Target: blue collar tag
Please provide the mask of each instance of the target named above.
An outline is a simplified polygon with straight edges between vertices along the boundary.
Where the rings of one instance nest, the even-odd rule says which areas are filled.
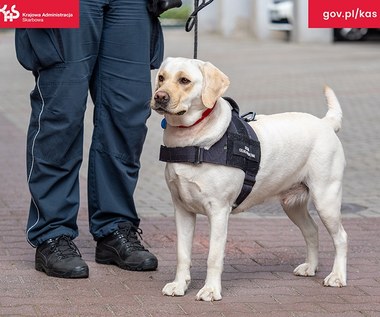
[[[167,125],[167,122],[165,118],[163,118],[161,122],[161,127],[162,129],[166,129]]]

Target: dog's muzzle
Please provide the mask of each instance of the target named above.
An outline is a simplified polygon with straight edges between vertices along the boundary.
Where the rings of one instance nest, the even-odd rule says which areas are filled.
[[[165,113],[178,115],[182,115],[186,113],[186,110],[183,110],[176,113],[171,112],[168,108],[169,105],[171,100],[169,95],[167,92],[163,91],[157,91],[154,96],[154,110],[162,114]]]

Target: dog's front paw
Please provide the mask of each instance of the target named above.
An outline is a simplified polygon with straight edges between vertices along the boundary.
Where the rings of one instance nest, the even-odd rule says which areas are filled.
[[[317,269],[316,265],[312,265],[311,263],[304,263],[295,268],[293,272],[293,273],[298,276],[315,276],[315,273]]]
[[[332,272],[325,278],[324,282],[324,286],[338,287],[342,287],[347,285],[346,282],[346,278],[343,277],[342,274],[337,274],[339,273]]]
[[[197,300],[210,301],[217,301],[222,299],[221,292],[221,290],[216,288],[217,287],[209,287],[205,285],[197,294],[196,297]]]
[[[162,291],[162,292],[164,295],[173,296],[183,296],[185,293],[187,289],[187,283],[182,283],[174,281],[174,282],[166,284]]]

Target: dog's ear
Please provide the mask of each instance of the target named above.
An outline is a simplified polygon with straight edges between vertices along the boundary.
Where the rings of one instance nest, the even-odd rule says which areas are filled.
[[[201,71],[203,75],[203,83],[202,92],[201,96],[203,104],[208,108],[212,108],[219,97],[221,97],[227,89],[230,82],[227,76],[221,71],[212,64],[206,61],[201,67]]]

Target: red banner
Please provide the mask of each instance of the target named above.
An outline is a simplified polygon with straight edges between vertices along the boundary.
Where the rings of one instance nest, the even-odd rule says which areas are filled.
[[[0,0],[0,28],[79,28],[79,0]]]
[[[380,28],[380,0],[308,0],[309,12],[309,27],[312,28]]]

